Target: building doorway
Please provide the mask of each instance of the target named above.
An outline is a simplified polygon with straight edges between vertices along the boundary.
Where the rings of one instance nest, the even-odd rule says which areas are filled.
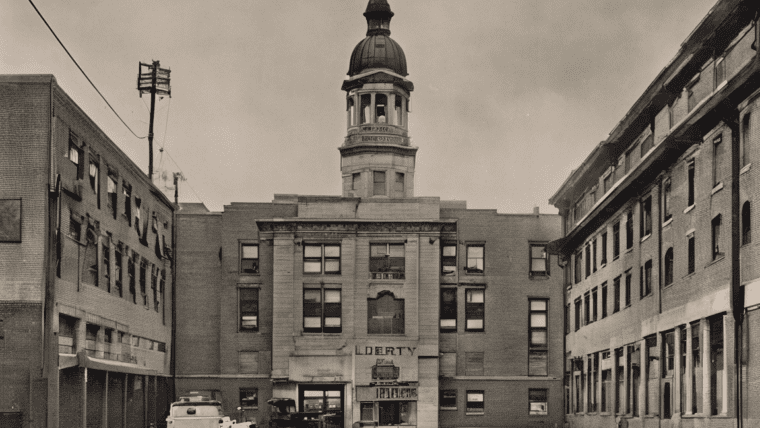
[[[324,385],[306,384],[301,384],[299,388],[299,409],[304,415],[307,418],[315,420],[323,419],[325,422],[324,426],[334,428],[343,428],[344,398],[344,385],[340,384],[328,384]]]

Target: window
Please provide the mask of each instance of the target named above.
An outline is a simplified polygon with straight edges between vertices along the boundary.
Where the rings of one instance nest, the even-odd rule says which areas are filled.
[[[452,332],[457,330],[457,288],[446,288],[441,290],[440,313],[440,332]]]
[[[575,300],[574,304],[575,308],[574,315],[575,321],[574,323],[575,327],[575,331],[579,330],[581,326],[581,319],[582,301],[580,297]]]
[[[595,236],[592,242],[592,256],[593,264],[592,262],[593,268],[593,272],[597,272],[597,240]]]
[[[601,412],[610,412],[611,408],[612,386],[612,376],[611,369],[603,369],[602,372],[601,395]],[[610,367],[610,351],[606,351],[602,353],[602,367]]]
[[[714,88],[717,88],[722,82],[726,80],[725,67],[725,62],[723,57],[715,59],[715,68],[714,72],[715,74],[714,84]]]
[[[547,400],[548,393],[548,389],[529,389],[529,415],[548,415],[548,398]]]
[[[574,262],[575,260],[574,267],[574,280],[575,284],[581,283],[582,271],[582,256],[583,254],[581,248],[575,253]]]
[[[375,421],[374,410],[374,402],[361,402],[360,416],[362,421]]]
[[[457,410],[457,390],[440,390],[440,397],[439,404],[441,410]]]
[[[741,146],[741,162],[740,166],[743,167],[750,163],[750,155],[751,127],[751,113],[744,114],[742,121]]]
[[[652,283],[652,260],[648,260],[642,268],[641,266],[640,285],[640,293],[642,298],[650,294],[652,291],[651,287]]]
[[[613,279],[613,313],[620,311],[620,290],[621,276],[619,276]]]
[[[708,319],[710,331],[709,337],[710,357],[710,361],[705,363],[711,364],[710,375],[711,393],[711,415],[717,415],[721,413],[723,400],[727,398],[723,396],[723,388],[721,387],[722,379],[726,376],[723,356],[724,352],[724,339],[723,316],[719,315]]]
[[[529,375],[534,376],[546,376],[548,373],[548,349],[547,332],[548,322],[547,318],[548,314],[548,301],[540,299],[531,299],[529,302],[529,350]]]
[[[359,173],[353,173],[352,175],[351,190],[359,190],[361,174]]]
[[[724,152],[724,148],[722,144],[722,135],[718,135],[713,141],[713,161],[712,170],[713,182],[713,186],[716,186],[722,182],[723,176],[723,169],[722,171]]]
[[[387,96],[383,94],[376,94],[375,99],[375,111],[376,123],[387,123]]]
[[[591,307],[590,300],[590,294],[591,293],[587,292],[584,295],[584,325],[587,325],[591,323],[591,317],[590,312]]]
[[[375,299],[368,298],[368,334],[404,334],[404,328],[405,312],[403,299],[396,299],[393,293],[388,291],[381,291]]]
[[[22,236],[21,207],[22,209],[21,199],[0,199],[0,242],[22,242]],[[61,256],[59,251],[57,256]],[[58,266],[60,267],[60,262],[58,262]]]
[[[258,392],[257,388],[241,388],[239,396],[240,398],[239,405],[244,409],[258,409]]]
[[[360,98],[361,116],[361,124],[365,124],[370,122],[371,94],[362,94]]]
[[[386,195],[386,175],[385,171],[373,171],[373,196],[380,195]]]
[[[613,245],[612,249],[613,253],[613,260],[618,259],[620,252],[620,223],[618,220],[613,226]]]
[[[355,102],[353,96],[350,96],[347,100],[347,122],[349,127],[354,126],[356,125],[355,112]]]
[[[442,352],[440,355],[440,375],[444,377],[452,377],[456,376],[457,372],[457,352]]]
[[[716,260],[724,255],[721,244],[721,215],[717,215],[712,221],[712,259]]]
[[[669,178],[664,181],[663,188],[663,209],[662,207],[663,215],[663,222],[666,222],[672,218],[671,205],[671,179]]]
[[[165,311],[166,301],[164,291],[165,291],[166,275],[166,270],[161,268],[159,283],[159,293],[161,304],[162,323],[165,325],[166,323],[166,309]]]
[[[394,104],[396,116],[394,125],[403,126],[402,103],[402,96],[398,95],[395,96],[395,100]]]
[[[604,282],[601,287],[602,291],[601,290],[602,298],[602,318],[606,318],[608,314],[608,291],[607,282]]]
[[[691,408],[694,414],[700,413],[702,409],[702,394],[703,390],[702,386],[703,378],[702,354],[700,345],[701,339],[701,325],[700,320],[691,324],[692,346],[691,350],[692,354],[691,379],[693,388]]]
[[[134,258],[128,257],[128,265],[129,286],[129,290],[133,303],[136,303],[136,294],[135,271],[135,263],[136,257]]]
[[[607,232],[603,232],[601,238],[601,263],[602,265],[606,265],[607,261]]]
[[[109,174],[107,178],[107,206],[113,217],[116,218],[117,208],[117,185],[116,180],[113,176]]]
[[[603,177],[603,191],[605,195],[611,188],[613,176],[612,172]]]
[[[115,287],[119,296],[121,297],[123,296],[122,291],[122,271],[123,263],[121,248],[121,244],[115,248],[115,274],[116,272],[115,281]]]
[[[378,422],[380,426],[399,425],[416,425],[416,413],[417,401],[377,401],[379,416]]]
[[[338,244],[304,244],[304,254],[303,265],[304,273],[340,274],[341,270],[341,246]]]
[[[598,412],[597,392],[599,377],[599,353],[594,353],[587,356],[589,377],[588,400],[588,412]]]
[[[370,270],[372,279],[405,279],[405,249],[404,244],[370,244]]]
[[[91,188],[95,194],[97,199],[97,204],[98,210],[100,207],[100,198],[99,175],[99,165],[95,162],[91,160],[89,166],[89,180]]]
[[[640,231],[640,235],[642,239],[652,233],[651,203],[651,195],[644,199],[641,203],[641,214]]]
[[[590,243],[587,243],[585,247],[585,277],[587,278],[591,273],[591,248]]]
[[[405,174],[403,173],[396,172],[395,175],[395,185],[394,189],[397,194],[399,194],[403,195],[405,191]]]
[[[239,293],[240,331],[258,331],[258,310],[259,290],[256,288],[239,288]]]
[[[484,273],[484,245],[480,244],[481,245],[467,245],[467,264],[465,270],[468,273]]]
[[[695,163],[694,158],[688,162],[687,166],[688,172],[687,170],[688,178],[688,198],[687,205],[690,206],[694,205],[695,201]]]
[[[632,156],[633,148],[625,153],[624,166],[624,173],[627,174],[631,171],[632,163]]]
[[[468,390],[466,394],[467,401],[466,406],[466,415],[480,415],[484,414],[484,391]]]
[[[159,270],[157,266],[153,265],[151,268],[151,288],[153,297],[153,301],[154,311],[159,312],[159,307],[160,305],[158,291],[158,280]]]
[[[466,358],[465,373],[466,376],[480,376],[484,375],[484,352],[466,352],[465,355]]]
[[[466,320],[465,331],[484,331],[484,296],[485,290],[481,289],[466,289],[466,297],[465,312]]]
[[[626,214],[626,249],[631,249],[633,246],[633,213],[630,209]]]
[[[442,271],[442,275],[446,276],[455,275],[457,268],[456,254],[457,256],[457,244],[447,243],[442,245],[441,264]]]
[[[303,324],[304,332],[311,333],[340,333],[342,330],[341,313],[342,312],[341,293],[340,289],[321,288],[305,288],[303,292]]]
[[[239,351],[239,362],[238,373],[257,374],[259,370],[259,352],[251,351]]]
[[[254,244],[241,244],[241,250],[240,273],[255,274],[259,273],[259,249],[258,245]]]
[[[653,134],[649,133],[651,134],[649,136],[645,138],[640,147],[641,151],[641,157],[643,158],[647,152],[652,149],[653,145]],[[671,122],[671,127],[673,124],[673,122]]]
[[[565,307],[564,310],[564,315],[565,333],[566,335],[570,333],[570,325],[571,327],[570,319],[571,307],[569,302]]]
[[[77,241],[81,241],[81,220],[76,219],[72,216],[69,223],[69,231],[68,235],[73,239]]]
[[[674,279],[674,262],[673,247],[667,249],[666,251],[664,259],[664,285],[666,286],[672,284]]]
[[[688,236],[688,273],[690,274],[695,272],[695,237],[693,233]]]
[[[632,278],[632,274],[630,270],[627,270],[625,276],[625,293],[624,291],[625,299],[625,305],[626,307],[631,305],[631,298]]]
[[[592,321],[597,321],[598,313],[598,290],[596,287],[592,289]]]
[[[124,204],[124,208],[123,215],[126,219],[129,225],[133,224],[132,223],[131,197],[131,186],[126,183],[122,183],[122,191],[125,199]]]
[[[530,244],[530,275],[544,276],[549,274],[549,257],[546,251],[546,244]]]
[[[743,245],[751,243],[752,238],[751,233],[751,206],[749,201],[747,201],[742,205],[741,218],[741,229],[742,243]]]
[[[80,163],[80,158],[81,152],[79,148],[73,141],[69,141],[69,146],[68,159],[74,164],[78,167]]]
[[[142,305],[147,306],[146,282],[147,278],[147,262],[145,259],[141,259],[140,266],[140,279],[139,277],[140,290],[142,301]]]

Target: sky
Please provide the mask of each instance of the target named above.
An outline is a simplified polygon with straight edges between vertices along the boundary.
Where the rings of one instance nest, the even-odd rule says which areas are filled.
[[[659,0],[388,0],[393,12],[390,36],[401,45],[406,55],[410,80],[414,83],[409,128],[413,145],[418,147],[414,195],[467,201],[469,209],[495,209],[501,213],[558,212],[547,202],[567,177],[612,130],[714,4],[716,0],[665,1]],[[223,1],[177,0],[32,0],[55,32],[119,115],[138,136],[148,135],[150,97],[140,97],[136,85],[139,62],[160,61],[161,67],[171,68],[172,98],[157,99],[154,130],[155,164],[170,176],[180,170],[188,181],[180,183],[179,202],[203,202],[215,212],[232,202],[270,202],[275,194],[341,195],[340,147],[346,134],[345,93],[340,90],[353,48],[366,36],[365,0],[229,0]],[[0,74],[53,74],[61,87],[144,172],[148,169],[148,140],[136,138],[102,100],[66,54],[27,0],[4,0],[0,17]]]

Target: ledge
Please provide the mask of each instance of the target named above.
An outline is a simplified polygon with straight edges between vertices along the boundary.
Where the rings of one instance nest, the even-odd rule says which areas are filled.
[[[714,187],[711,192],[711,195],[713,195],[719,191],[724,188],[723,182],[721,182],[714,186]]]
[[[693,204],[684,209],[683,213],[685,214],[690,212],[691,211],[695,208],[695,204]]]
[[[742,175],[750,171],[751,169],[752,164],[750,163],[741,168],[740,173],[740,175]]]

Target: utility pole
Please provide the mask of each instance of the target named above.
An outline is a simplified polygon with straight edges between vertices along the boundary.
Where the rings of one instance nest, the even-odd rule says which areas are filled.
[[[153,61],[152,64],[139,63],[138,80],[138,89],[141,98],[143,93],[150,93],[151,99],[150,117],[148,138],[149,152],[149,167],[148,176],[152,183],[153,169],[153,139],[154,135],[153,131],[155,104],[155,100],[156,94],[171,96],[170,77],[171,70],[167,69],[161,69],[159,61]]]

